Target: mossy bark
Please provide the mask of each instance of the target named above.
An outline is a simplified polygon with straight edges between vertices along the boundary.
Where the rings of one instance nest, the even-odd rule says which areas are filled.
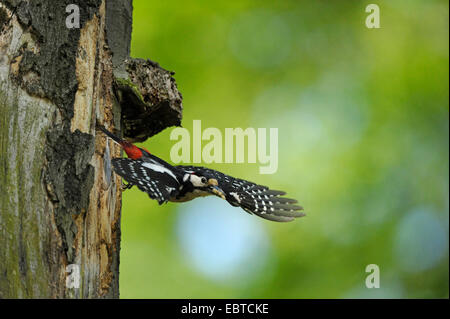
[[[132,141],[142,141],[168,127],[181,124],[182,112],[182,97],[170,72],[149,60],[129,58],[131,34],[132,6],[131,0],[73,0],[64,1],[43,0],[0,0],[0,298],[119,298],[120,213],[121,203],[120,178],[111,170],[111,157],[121,157],[121,149],[101,134],[96,134],[96,125],[100,124]],[[66,28],[66,7],[70,4],[78,5],[80,15],[80,28]],[[67,279],[76,277],[79,269],[79,285]]]
[[[122,42],[114,41],[116,51],[128,56],[131,27],[131,1],[99,0],[71,1],[36,0],[30,1],[0,0],[0,249],[0,298],[119,298],[118,278],[119,268],[121,195],[119,178],[111,171],[110,158],[120,156],[120,149],[94,130],[97,122],[120,130],[120,108],[113,92],[114,72],[113,51],[108,45],[108,37],[117,36]],[[118,10],[108,10],[107,5],[112,7],[118,3],[129,10],[124,17],[113,17],[125,27],[108,32],[108,14],[113,14]],[[80,29],[66,28],[66,6],[71,3],[78,4],[80,11]],[[68,275],[75,275],[69,265],[76,265],[80,271],[80,284],[78,288],[67,284]]]

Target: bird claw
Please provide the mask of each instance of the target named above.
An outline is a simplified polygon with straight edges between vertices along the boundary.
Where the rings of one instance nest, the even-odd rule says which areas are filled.
[[[134,185],[130,183],[126,184],[127,183],[122,184],[121,189],[123,191],[124,191],[133,187]]]

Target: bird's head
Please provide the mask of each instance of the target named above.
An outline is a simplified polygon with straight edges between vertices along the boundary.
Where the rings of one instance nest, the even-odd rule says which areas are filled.
[[[223,190],[219,187],[217,179],[214,178],[205,174],[187,173],[184,177],[184,182],[190,182],[194,188],[203,191],[209,192],[209,193],[225,199],[225,194]]]

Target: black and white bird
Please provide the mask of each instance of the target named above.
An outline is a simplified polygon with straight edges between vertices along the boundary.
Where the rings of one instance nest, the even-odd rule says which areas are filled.
[[[147,150],[136,146],[114,135],[102,126],[97,127],[121,146],[129,158],[115,158],[111,160],[115,172],[129,183],[124,188],[129,188],[135,185],[142,191],[146,192],[151,199],[156,199],[160,205],[167,202],[185,202],[198,197],[214,195],[226,200],[233,206],[240,207],[247,212],[271,221],[286,222],[305,215],[301,206],[295,205],[298,201],[280,196],[287,194],[282,191],[272,190],[265,186],[260,185],[241,179],[235,178],[214,170],[202,167],[190,166],[173,166],[161,159],[153,155]]]

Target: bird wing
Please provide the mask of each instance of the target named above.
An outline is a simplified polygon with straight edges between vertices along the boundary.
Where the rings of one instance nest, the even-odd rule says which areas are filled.
[[[245,211],[271,221],[286,222],[305,215],[301,210],[303,210],[302,206],[295,205],[298,200],[283,197],[286,193],[282,191],[268,189],[269,187],[261,185],[245,180],[233,177],[222,173],[218,171],[202,167],[192,166],[176,166],[187,172],[191,172],[212,178],[215,178],[218,182],[219,186],[225,194],[227,200],[231,205],[240,207]]]
[[[135,160],[127,158],[116,158],[111,160],[115,172],[128,182],[138,187],[142,191],[146,192],[151,199],[157,199],[159,204],[161,204],[168,201],[172,196],[176,196],[179,191],[180,185],[175,175],[170,170],[163,166],[153,162],[148,162],[140,160]]]

